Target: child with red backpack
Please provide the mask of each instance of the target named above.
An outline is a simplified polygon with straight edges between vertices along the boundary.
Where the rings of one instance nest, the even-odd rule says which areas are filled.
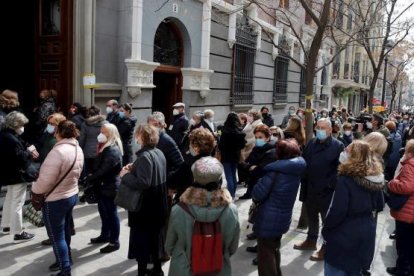
[[[240,228],[236,206],[232,202],[232,198],[228,190],[221,187],[223,172],[223,166],[218,160],[212,157],[203,157],[194,163],[192,167],[194,181],[193,185],[186,190],[180,198],[180,203],[174,206],[171,213],[165,246],[167,252],[171,257],[169,275],[178,275],[182,276],[191,275],[231,275],[230,256],[234,254],[238,248]]]

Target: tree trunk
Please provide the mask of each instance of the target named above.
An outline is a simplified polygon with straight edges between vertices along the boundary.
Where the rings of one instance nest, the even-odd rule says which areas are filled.
[[[369,95],[368,102],[368,113],[372,114],[373,112],[373,102],[374,94],[376,86],[376,85],[380,71],[375,69],[373,70],[374,75],[370,85]]]

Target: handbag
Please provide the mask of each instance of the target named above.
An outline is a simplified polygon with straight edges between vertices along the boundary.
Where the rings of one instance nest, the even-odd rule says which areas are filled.
[[[115,197],[114,201],[116,205],[121,207],[131,212],[139,212],[142,206],[142,205],[144,190],[137,189],[136,187],[132,187],[126,182],[121,179],[121,182],[119,186],[118,191]],[[155,166],[154,159],[151,152],[149,152],[150,155],[152,160],[153,166]]]
[[[83,195],[85,199],[85,201],[89,204],[95,204],[97,203],[97,199],[94,187],[92,187],[94,186],[89,184],[85,187]]]
[[[132,188],[124,182],[121,181],[117,194],[114,200],[115,204],[131,212],[139,212],[141,208],[142,204],[143,196],[143,190],[139,190],[135,188]]]
[[[34,209],[38,211],[41,210],[47,197],[54,191],[57,187],[65,178],[70,172],[73,168],[76,162],[77,158],[77,146],[75,146],[75,157],[73,162],[70,168],[65,174],[49,192],[44,194],[39,194],[31,192],[31,203]]]
[[[410,195],[401,194],[397,194],[389,190],[388,185],[387,183],[384,188],[384,194],[385,200],[390,209],[397,211],[401,209],[409,199]]]
[[[27,166],[22,172],[23,179],[27,182],[32,182],[36,181],[39,175],[40,165],[40,163],[35,163],[37,162],[30,161]]]
[[[42,211],[38,210],[35,210],[35,209],[31,203],[29,203],[25,209],[23,213],[23,217],[32,224],[38,227],[43,227],[44,225],[44,223]]]

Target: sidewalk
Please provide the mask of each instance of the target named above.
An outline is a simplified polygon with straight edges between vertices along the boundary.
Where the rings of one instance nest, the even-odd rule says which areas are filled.
[[[126,259],[128,249],[129,229],[127,225],[127,212],[120,209],[119,213],[121,218],[121,249],[108,255],[99,254],[100,245],[88,245],[90,238],[99,236],[100,220],[96,205],[81,204],[76,206],[74,215],[77,234],[72,237],[73,275],[77,276],[92,275],[137,275],[137,265],[135,261]],[[32,241],[20,244],[13,244],[11,235],[0,236],[0,275],[6,276],[10,275],[21,276],[29,275],[33,276],[50,275],[47,267],[55,261],[51,247],[40,246],[41,241],[47,238],[45,228],[37,228],[25,221],[24,225],[28,232],[36,234],[36,238]],[[295,228],[299,219],[301,203],[297,201],[295,205],[291,228],[289,232],[283,236],[281,252],[282,264],[282,271],[284,276],[323,275],[323,262],[316,263],[308,260],[312,252],[294,250],[292,245],[305,239],[306,231],[296,231]],[[394,221],[389,215],[388,209],[379,215],[377,231],[377,244],[372,269],[372,276],[387,275],[384,268],[394,265],[395,257],[395,242],[387,238],[394,228]],[[248,228],[247,217],[250,201],[237,201],[242,231],[239,249],[232,260],[233,275],[258,275],[256,266],[250,264],[255,255],[247,252],[245,247],[255,245],[255,241],[246,241],[245,236],[252,230]],[[169,262],[163,265],[164,272],[168,272]],[[238,195],[242,195],[245,189],[239,189]]]

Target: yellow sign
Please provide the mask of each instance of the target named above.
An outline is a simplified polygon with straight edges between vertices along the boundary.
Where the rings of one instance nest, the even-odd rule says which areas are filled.
[[[373,111],[376,112],[381,112],[385,111],[385,107],[383,106],[373,106]]]
[[[99,87],[96,83],[96,79],[95,75],[91,73],[92,74],[85,74],[83,77],[83,87],[86,89],[90,89]]]

